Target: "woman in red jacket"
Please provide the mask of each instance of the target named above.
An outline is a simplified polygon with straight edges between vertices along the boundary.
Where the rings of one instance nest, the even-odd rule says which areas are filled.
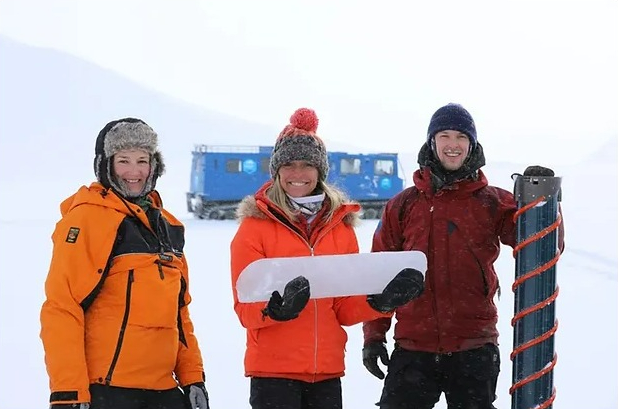
[[[275,292],[268,303],[239,303],[235,286],[241,271],[252,262],[262,258],[342,254],[355,253],[359,250],[354,228],[360,206],[349,202],[341,191],[326,183],[329,166],[326,150],[322,140],[316,134],[318,119],[312,110],[301,108],[295,112],[277,140],[271,157],[270,168],[273,179],[260,188],[255,195],[245,198],[238,210],[240,225],[231,245],[231,266],[234,291],[234,307],[241,323],[247,330],[247,347],[245,357],[245,375],[251,377],[250,402],[253,409],[306,409],[311,408],[338,409],[342,407],[341,378],[344,374],[344,353],[347,335],[342,327],[385,316],[388,312],[418,295],[422,289],[422,274],[408,269],[402,271],[386,288],[383,293],[369,296],[310,299],[310,284],[302,275],[288,283],[283,295]]]

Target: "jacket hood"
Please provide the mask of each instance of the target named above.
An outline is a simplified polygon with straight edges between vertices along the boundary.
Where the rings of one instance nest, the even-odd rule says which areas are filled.
[[[418,158],[418,163],[422,169],[426,167],[431,169],[432,174],[434,178],[434,186],[435,190],[439,190],[446,186],[449,186],[461,180],[472,178],[476,178],[478,170],[485,165],[485,158],[483,148],[479,142],[475,144],[460,168],[454,171],[450,171],[444,168],[433,149],[429,144],[425,143],[419,151]]]
[[[475,191],[482,189],[488,185],[488,180],[480,168],[477,172],[477,176],[474,180],[469,178],[457,181],[450,185],[444,186],[442,190],[456,191],[462,194],[470,194]],[[435,181],[432,177],[432,173],[430,167],[425,167],[415,171],[413,177],[414,184],[418,190],[431,196],[435,195],[434,186]]]

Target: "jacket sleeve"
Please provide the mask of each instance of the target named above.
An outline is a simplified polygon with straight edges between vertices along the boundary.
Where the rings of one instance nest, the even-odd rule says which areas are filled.
[[[81,304],[96,287],[108,262],[115,235],[104,228],[94,228],[74,217],[67,217],[58,223],[52,236],[53,250],[49,271],[45,283],[45,300],[40,313],[41,327],[41,336],[45,353],[45,361],[49,377],[51,394],[50,403],[82,403],[90,401],[88,372],[86,364],[84,339],[85,335],[85,315]]]
[[[371,252],[394,251],[403,251],[403,234],[400,219],[401,206],[406,205],[406,196],[413,194],[410,187],[388,201],[384,209],[382,217],[377,226],[373,236],[372,248]]]
[[[190,317],[188,305],[191,303],[191,297],[189,291],[189,286],[188,267],[186,258],[182,258],[184,267],[182,273],[184,281],[182,285],[184,288],[179,298],[179,321],[180,339],[176,365],[174,371],[181,386],[185,386],[193,383],[205,381],[204,369],[202,356],[194,330],[194,326]]]
[[[277,322],[268,317],[263,316],[262,311],[266,306],[267,302],[243,303],[239,302],[236,287],[236,283],[240,275],[244,268],[254,261],[265,257],[263,247],[260,241],[259,227],[255,226],[256,221],[250,218],[246,218],[241,222],[237,232],[231,243],[230,249],[231,261],[231,275],[234,303],[234,309],[239,319],[242,326],[247,329],[257,329],[279,324]]]
[[[344,326],[351,326],[363,322],[392,316],[392,314],[385,314],[377,311],[370,307],[366,300],[368,296],[364,295],[359,296],[341,297],[336,298],[333,306],[339,323]]]
[[[499,216],[497,220],[498,224],[497,228],[497,232],[502,243],[513,248],[517,245],[516,234],[516,221],[514,220],[514,216],[517,210],[517,206],[513,194],[503,189],[497,189],[498,198],[498,214]]]
[[[364,322],[363,325],[364,345],[374,342],[382,342],[386,343],[386,334],[390,328],[391,324],[391,317],[387,318],[380,318],[372,321]]]

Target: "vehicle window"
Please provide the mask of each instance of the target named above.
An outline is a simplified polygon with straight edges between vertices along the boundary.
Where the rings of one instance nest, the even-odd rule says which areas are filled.
[[[360,167],[361,163],[360,159],[356,158],[345,158],[341,159],[340,166],[340,172],[342,175],[351,174],[360,174]]]
[[[393,175],[394,171],[394,162],[391,160],[375,160],[374,163],[374,174],[377,175]]]
[[[228,159],[226,162],[226,172],[231,173],[238,173],[242,171],[241,161],[237,159]]]

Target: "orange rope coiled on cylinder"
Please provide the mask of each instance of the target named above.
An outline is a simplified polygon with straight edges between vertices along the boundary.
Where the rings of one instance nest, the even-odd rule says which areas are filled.
[[[531,243],[549,234],[558,228],[561,222],[561,216],[559,212],[556,221],[547,227],[522,241],[516,245],[513,251],[514,258],[519,251]],[[559,249],[553,259],[531,271],[524,274],[516,279],[512,286],[513,292],[525,281],[539,275],[556,264],[560,256]],[[557,360],[557,355],[555,352],[552,361],[540,371],[532,374],[517,382],[509,388],[509,393],[512,395],[516,389],[520,388],[529,383],[540,378],[551,371],[555,367]],[[555,301],[559,293],[559,288],[557,285],[554,293],[546,299],[517,313],[511,321],[511,325],[515,326],[516,322],[520,320],[524,317],[549,305]],[[512,362],[516,355],[548,339],[556,333],[558,326],[558,322],[556,319],[554,326],[546,332],[538,337],[526,342],[514,349],[510,356]],[[541,196],[536,200],[524,206],[515,213],[513,217],[514,221],[524,213],[541,202],[545,201],[545,197]],[[556,398],[556,390],[554,386],[551,397],[534,409],[544,409],[550,406]]]

